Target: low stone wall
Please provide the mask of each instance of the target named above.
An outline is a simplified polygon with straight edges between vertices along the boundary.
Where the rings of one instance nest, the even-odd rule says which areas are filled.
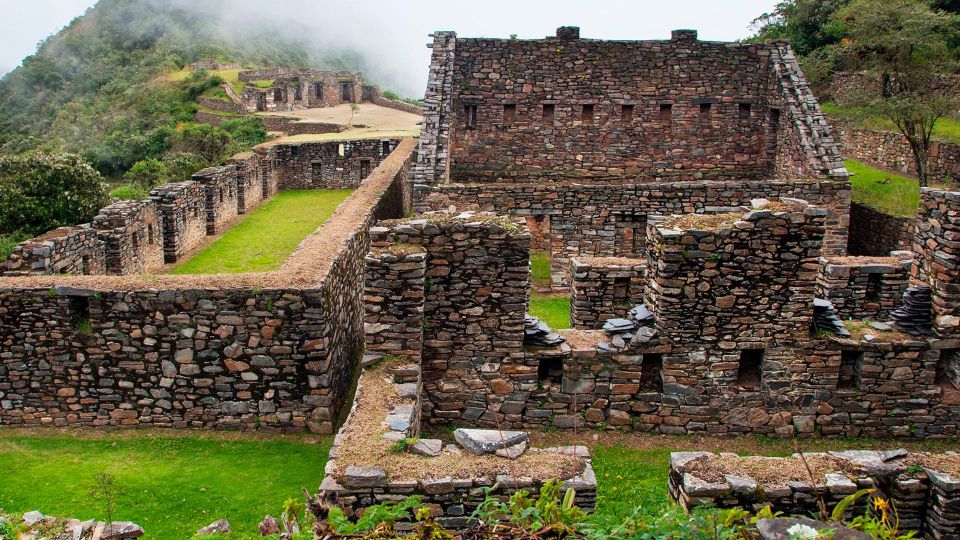
[[[821,93],[829,92],[829,99],[843,105],[856,105],[875,96],[879,96],[881,88],[879,74],[863,72],[840,72],[833,75],[829,81],[829,88],[821,89]],[[960,76],[953,74],[941,74],[936,77],[935,85],[938,90],[947,96],[955,96],[960,95]]]
[[[423,106],[392,99],[385,97],[382,91],[379,87],[372,85],[363,85],[363,101],[370,102],[379,106],[390,108],[419,115],[423,115]]]
[[[414,202],[418,211],[438,210],[453,205],[463,209],[475,209],[528,216],[543,216],[552,247],[551,268],[555,284],[568,285],[570,257],[578,256],[609,257],[642,257],[647,247],[644,238],[648,216],[697,213],[718,213],[741,207],[756,198],[777,199],[783,197],[795,197],[827,209],[824,254],[846,255],[850,194],[850,183],[845,181],[787,181],[667,182],[636,183],[636,178],[629,183],[612,185],[565,183],[540,184],[531,182],[458,184],[435,186],[417,185]]]
[[[264,188],[259,168],[253,155],[249,155],[242,158],[231,158],[230,163],[236,167],[236,172],[235,176],[237,185],[237,206],[239,214],[243,214],[248,213],[253,210],[264,201]]]
[[[265,116],[261,116],[268,131],[276,131],[283,132],[289,135],[336,133],[344,131],[346,127],[342,125],[338,124],[319,122],[310,122],[295,118],[278,116]]]
[[[158,205],[163,217],[163,246],[165,263],[175,263],[203,243],[207,231],[206,220],[206,197],[202,183],[190,181],[162,184],[151,191],[150,197]]]
[[[323,227],[306,239],[280,269],[272,272],[206,276],[65,276],[0,278],[0,342],[6,354],[0,360],[0,424],[29,426],[50,425],[200,427],[231,429],[307,429],[329,434],[357,366],[363,337],[361,295],[343,293],[362,289],[363,259],[370,246],[368,229],[375,220],[403,215],[410,196],[404,184],[416,141],[407,140],[338,209]]]
[[[887,321],[891,311],[900,306],[901,297],[908,286],[910,270],[913,263],[912,252],[900,252],[899,257],[871,258],[849,257],[831,257],[822,262],[817,277],[816,297],[830,301],[842,320],[850,319],[878,321]]]
[[[570,323],[573,328],[586,329],[600,328],[607,319],[624,317],[631,307],[644,302],[644,294],[646,261],[639,259],[578,257],[571,259],[571,279],[570,298],[571,302]]]
[[[212,98],[201,97],[196,98],[197,103],[202,106],[215,111],[221,111],[238,114],[246,114],[248,111],[242,104],[224,100]]]
[[[706,452],[675,452],[671,454],[668,485],[671,497],[686,509],[707,505],[718,508],[741,508],[753,510],[769,505],[774,512],[783,512],[789,515],[818,515],[821,499],[830,512],[843,499],[861,489],[876,489],[875,495],[889,500],[896,510],[900,532],[914,531],[922,538],[943,539],[958,537],[960,530],[960,477],[937,469],[947,467],[955,471],[960,463],[960,454],[952,453],[941,455],[908,452],[901,450],[884,452],[864,450],[804,454],[803,458],[817,473],[811,476],[802,468],[803,474],[795,475],[801,461],[798,454],[786,458],[750,456],[740,457],[734,454],[713,454]],[[862,498],[845,512],[846,519],[863,513],[870,499]],[[748,469],[763,470],[762,476],[752,477]]]
[[[369,139],[365,140],[295,143],[272,146],[270,151],[275,164],[275,172],[281,180],[280,189],[333,189],[356,188],[366,177],[397,145],[397,139]]]
[[[912,152],[903,134],[887,131],[880,131],[858,128],[842,122],[834,122],[836,136],[841,145],[841,150],[845,156],[885,169],[896,171],[916,177],[916,168]],[[931,180],[946,182],[960,178],[960,144],[938,141],[932,141],[928,163],[928,173]]]
[[[195,172],[192,177],[193,181],[202,185],[205,193],[206,228],[208,235],[214,235],[224,232],[228,226],[236,220],[239,214],[238,189],[236,174],[236,164],[218,167],[211,167]]]
[[[12,251],[2,275],[13,276],[55,274],[101,274],[106,272],[105,249],[95,230],[88,224],[72,227],[60,227],[43,235],[20,243]]]
[[[98,238],[104,243],[106,274],[129,274],[148,273],[160,269],[164,263],[162,215],[156,201],[144,200],[117,202],[102,209],[93,219],[92,226],[97,232]]]
[[[850,210],[850,229],[848,251],[850,255],[875,256],[888,256],[891,251],[910,250],[914,234],[914,218],[894,216],[857,203],[851,203]]]

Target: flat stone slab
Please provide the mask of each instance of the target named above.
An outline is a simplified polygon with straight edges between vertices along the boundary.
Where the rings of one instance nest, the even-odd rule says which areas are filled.
[[[196,536],[204,536],[216,534],[226,534],[232,531],[229,521],[225,519],[220,519],[204,527],[197,531]]]
[[[139,538],[144,535],[144,529],[135,523],[129,522],[111,522],[105,527],[101,536],[102,540],[122,540]]]
[[[384,469],[379,467],[360,467],[352,465],[346,468],[342,482],[346,487],[381,487],[387,485],[387,477]]]
[[[529,440],[528,433],[521,431],[507,431],[476,429],[459,428],[453,433],[458,444],[471,453],[476,455],[493,454],[498,450],[510,447]]]
[[[420,439],[410,447],[410,452],[414,454],[429,457],[436,457],[442,452],[443,446],[443,441],[438,439]]]

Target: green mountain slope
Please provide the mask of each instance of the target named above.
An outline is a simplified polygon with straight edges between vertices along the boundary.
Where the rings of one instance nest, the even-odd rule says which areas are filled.
[[[185,64],[202,59],[216,59],[254,66],[316,66],[340,69],[361,69],[362,58],[348,51],[312,51],[277,29],[266,27],[239,35],[211,22],[196,11],[186,11],[164,1],[132,0],[103,0],[60,32],[41,43],[37,51],[0,81],[0,152],[18,152],[34,148],[78,152],[103,173],[116,177],[144,158],[161,157],[173,147],[172,133],[180,123],[190,121],[195,111],[194,96],[217,81],[202,80],[172,81],[162,75],[182,68]],[[204,1],[206,9],[230,9],[228,0]]]

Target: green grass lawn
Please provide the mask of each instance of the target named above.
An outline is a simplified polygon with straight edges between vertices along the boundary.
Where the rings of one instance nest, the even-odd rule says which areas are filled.
[[[348,189],[334,190],[294,190],[281,192],[268,202],[250,214],[211,244],[173,270],[173,274],[196,274],[233,273],[253,271],[267,271],[279,268],[305,237],[312,233],[331,216],[336,207],[353,192]]]
[[[188,539],[200,528],[218,519],[228,518],[234,531],[230,539],[258,539],[257,524],[266,513],[279,517],[285,498],[302,498],[301,487],[315,492],[320,483],[330,439],[296,436],[266,439],[241,438],[220,434],[200,434],[183,437],[144,432],[108,433],[77,437],[51,432],[39,432],[6,434],[0,431],[0,504],[5,511],[20,513],[35,510],[58,517],[107,519],[100,500],[90,496],[96,473],[112,474],[120,490],[114,520],[131,520],[143,526],[149,539]]]
[[[534,285],[543,286],[549,286],[551,283],[550,260],[550,253],[543,251],[531,251],[529,256],[531,265],[531,279]]]
[[[898,131],[895,125],[889,120],[883,117],[872,114],[860,108],[843,106],[830,102],[821,103],[822,111],[830,117],[851,122],[860,127],[877,130]],[[934,126],[933,139],[949,142],[960,143],[960,119],[946,117],[938,120]]]
[[[917,209],[919,202],[919,185],[916,179],[884,171],[854,160],[845,160],[845,165],[849,172],[854,173],[851,178],[852,190],[851,198],[854,202],[861,203],[889,214],[906,217],[913,216]]]
[[[569,295],[563,294],[554,294],[538,293],[535,291],[531,291],[531,295],[529,309],[530,314],[539,318],[554,330],[569,328],[570,310],[570,302]]]

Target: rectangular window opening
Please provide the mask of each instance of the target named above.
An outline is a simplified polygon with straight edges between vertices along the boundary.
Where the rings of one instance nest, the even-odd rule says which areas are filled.
[[[314,82],[314,91],[315,97],[319,100],[323,100],[324,96],[324,87],[322,82]]]
[[[149,245],[153,245],[154,243],[154,228],[153,224],[148,224],[147,227],[147,240]]]
[[[302,91],[301,86],[298,82],[294,87],[294,100],[298,101],[302,100]]]
[[[662,379],[663,365],[663,355],[651,353],[642,355],[641,374],[640,385],[642,390],[653,391],[660,393],[663,391],[663,383]]]
[[[761,368],[764,355],[764,349],[743,349],[740,354],[740,360],[737,375],[737,385],[745,388],[759,390],[761,382]]]
[[[554,120],[555,114],[555,104],[544,104],[542,112],[542,119],[545,124],[552,124]]]
[[[371,168],[371,159],[360,159],[360,174],[361,180],[369,176]]]
[[[464,104],[464,124],[467,129],[475,129],[477,124],[477,105],[473,104]]]
[[[613,289],[613,296],[614,300],[622,301],[630,299],[629,298],[630,277],[618,277],[614,278]]]
[[[85,296],[68,296],[68,310],[72,327],[76,333],[89,334],[91,331],[91,322],[89,298]]]
[[[322,163],[318,162],[311,162],[311,181],[318,181],[322,180],[322,174],[323,176],[322,167]]]
[[[514,123],[516,115],[516,104],[503,104],[503,113],[502,124],[508,125]]]
[[[563,371],[562,359],[558,357],[544,357],[546,358],[541,358],[538,367],[538,380],[542,382],[549,382],[558,384],[562,383]]]
[[[634,105],[630,104],[625,104],[621,106],[621,121],[623,125],[628,126],[632,125],[634,117]]]
[[[388,155],[391,151],[391,141],[387,140],[381,142],[381,153],[384,155]]]
[[[82,256],[81,263],[81,270],[82,274],[87,275],[91,274],[90,263],[90,256]]]
[[[710,125],[712,118],[712,103],[701,103],[699,106],[699,110],[700,114],[699,119],[701,124],[706,125]]]
[[[960,392],[960,349],[944,349],[940,351],[940,357],[937,364],[936,371],[935,383],[946,392]]]
[[[740,103],[738,106],[738,116],[741,121],[749,121],[751,117],[751,104],[747,103]]]
[[[131,240],[132,250],[135,252],[139,250],[139,239],[138,234],[139,233],[135,232],[130,235]]]
[[[583,104],[581,112],[581,122],[584,124],[592,124],[594,120],[594,104]]]
[[[665,125],[669,125],[672,121],[672,104],[659,104],[659,119],[661,124]]]
[[[876,301],[880,299],[883,284],[882,279],[883,274],[877,273],[871,273],[867,275],[866,294],[865,298],[869,301]]]
[[[273,94],[274,98],[274,102],[282,102],[283,100],[283,93],[281,89],[278,88],[274,90]]]
[[[861,351],[849,350],[841,351],[841,360],[838,377],[837,389],[853,389],[857,387],[863,359],[863,354]]]

